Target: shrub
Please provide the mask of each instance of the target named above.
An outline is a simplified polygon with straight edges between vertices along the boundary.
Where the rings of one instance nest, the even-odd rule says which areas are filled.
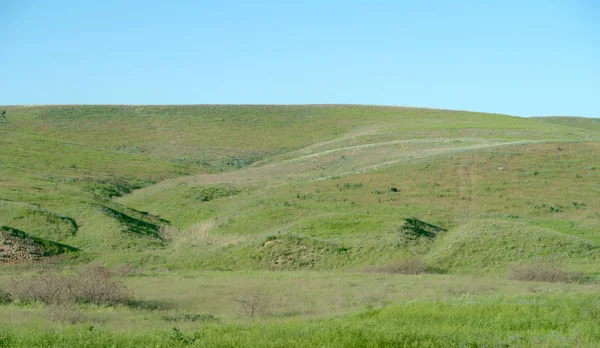
[[[98,264],[90,264],[77,274],[75,281],[75,295],[77,302],[84,303],[88,303],[100,305],[107,304],[112,305],[122,303],[126,303],[130,298],[130,293],[122,282],[114,279],[110,271]]]
[[[40,302],[57,305],[70,305],[76,303],[87,303],[99,305],[112,305],[129,302],[130,294],[123,283],[113,279],[111,273],[102,266],[95,264],[90,264],[71,277],[56,273],[51,273],[10,281],[9,293],[13,299],[23,302]]]
[[[24,278],[10,281],[8,290],[14,300],[22,302],[42,302],[48,304],[63,304],[75,302],[72,279],[56,273],[47,273],[42,275],[28,278]]]
[[[553,262],[541,260],[533,263],[512,266],[509,273],[509,278],[514,280],[527,281],[554,282],[577,282],[579,283],[584,282],[588,279],[585,274],[581,272],[573,272],[565,271],[559,266]]]
[[[258,316],[264,316],[269,314],[271,305],[271,296],[267,293],[261,290],[254,290],[239,296],[234,297],[234,301],[238,304],[238,315],[252,318]]]
[[[191,198],[197,201],[204,202],[208,202],[220,198],[233,196],[239,194],[241,191],[231,186],[227,185],[225,186],[210,186],[196,187],[188,188],[186,192],[186,198]]]

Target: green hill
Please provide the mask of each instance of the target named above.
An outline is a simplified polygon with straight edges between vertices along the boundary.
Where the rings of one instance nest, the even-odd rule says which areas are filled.
[[[600,133],[600,118],[569,117],[563,117],[556,116],[552,117],[537,117],[533,119],[543,122],[555,124],[570,127],[583,129],[595,131]]]
[[[440,110],[389,107],[330,105],[283,106],[57,106],[7,107],[6,122],[1,126],[0,189],[2,223],[56,241],[67,243],[103,262],[143,262],[150,253],[156,262],[174,267],[245,269],[298,268],[335,269],[382,263],[411,254],[412,248],[398,244],[398,229],[404,218],[414,216],[449,230],[447,238],[465,226],[484,226],[517,221],[523,233],[538,234],[542,228],[569,238],[570,234],[593,244],[598,243],[597,162],[600,135],[591,120],[528,119],[499,115]],[[160,237],[161,226],[173,226],[169,242]],[[211,239],[210,252],[196,253],[196,249]],[[310,258],[310,262],[277,262],[269,260]],[[267,240],[282,241],[266,252],[263,245]],[[538,250],[533,247],[522,255],[535,256]],[[460,270],[482,265],[461,265]],[[451,272],[455,263],[449,263],[445,267]]]
[[[526,118],[446,110],[350,105],[245,106],[202,105],[194,106],[8,106],[0,130],[0,346],[62,346],[80,343],[103,346],[312,346],[320,344],[366,346],[597,346],[600,280],[600,135],[597,120],[577,118]],[[119,304],[102,301],[121,294]],[[77,303],[63,300],[81,294]]]

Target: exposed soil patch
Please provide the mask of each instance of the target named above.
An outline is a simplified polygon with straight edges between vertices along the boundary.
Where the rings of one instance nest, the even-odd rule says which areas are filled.
[[[79,250],[70,246],[42,239],[28,234],[22,231],[6,226],[0,226],[0,263],[5,262],[14,262],[33,261],[40,260],[45,257],[55,256],[67,252],[77,251]]]

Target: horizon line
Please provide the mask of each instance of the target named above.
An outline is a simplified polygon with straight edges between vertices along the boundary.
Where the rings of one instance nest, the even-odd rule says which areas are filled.
[[[270,104],[264,103],[242,103],[238,104],[234,103],[219,103],[215,104],[209,103],[192,103],[170,104],[121,104],[103,103],[97,104],[93,103],[71,104],[12,104],[0,105],[0,107],[13,107],[17,108],[38,107],[45,107],[88,106],[106,106],[153,107],[199,106],[281,106],[285,107],[294,106],[336,106],[340,107],[344,106],[357,107],[383,107],[390,108],[413,109],[430,110],[447,111],[477,113],[501,115],[505,116],[526,118],[545,117],[562,117],[583,118],[600,119],[600,117],[569,115],[544,115],[524,116],[492,112],[458,109],[439,108],[419,106],[407,106],[391,104],[363,104],[341,103],[280,103],[274,103]]]

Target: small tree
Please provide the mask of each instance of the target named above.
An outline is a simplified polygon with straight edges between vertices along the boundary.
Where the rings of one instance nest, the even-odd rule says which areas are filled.
[[[0,122],[2,122],[6,121],[6,110],[2,110],[1,112],[0,110]]]

